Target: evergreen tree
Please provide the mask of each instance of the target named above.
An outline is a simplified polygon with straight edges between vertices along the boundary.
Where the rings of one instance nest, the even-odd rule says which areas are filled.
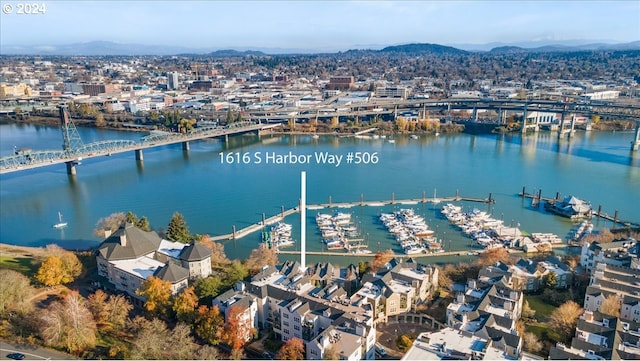
[[[151,231],[150,224],[146,216],[143,216],[137,221],[136,226],[142,230],[147,232]]]
[[[189,230],[183,217],[179,212],[175,212],[172,217],[168,225],[167,231],[166,233],[167,239],[184,243],[190,243],[192,239]]]

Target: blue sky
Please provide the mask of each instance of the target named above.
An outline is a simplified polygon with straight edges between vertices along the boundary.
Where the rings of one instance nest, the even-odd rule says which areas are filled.
[[[177,45],[195,48],[225,49],[268,48],[283,48],[329,50],[346,50],[352,48],[373,48],[382,46],[415,42],[446,44],[481,44],[493,42],[514,42],[552,40],[598,40],[620,42],[640,40],[640,0],[614,1],[344,1],[124,1],[28,1],[32,3],[45,4],[46,14],[19,15],[15,13],[19,2],[1,0],[1,5],[12,4],[13,12],[0,14],[0,41],[5,45],[56,45],[99,40],[152,45]]]

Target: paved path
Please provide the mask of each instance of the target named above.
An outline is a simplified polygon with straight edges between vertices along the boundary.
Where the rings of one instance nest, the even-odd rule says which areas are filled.
[[[63,360],[76,359],[71,355],[54,350],[30,345],[11,343],[0,341],[0,357],[3,359],[7,359],[7,354],[18,352],[26,355],[25,360]]]

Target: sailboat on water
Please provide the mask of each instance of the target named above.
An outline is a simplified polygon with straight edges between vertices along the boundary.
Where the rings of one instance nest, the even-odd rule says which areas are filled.
[[[61,212],[58,212],[58,214],[59,222],[53,225],[53,229],[54,228],[58,229],[66,227],[68,223],[63,221]]]

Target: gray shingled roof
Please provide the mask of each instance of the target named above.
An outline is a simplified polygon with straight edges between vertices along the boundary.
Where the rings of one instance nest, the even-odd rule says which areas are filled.
[[[179,257],[180,259],[188,262],[199,261],[211,256],[211,250],[203,245],[196,243],[192,243],[182,249]]]
[[[100,244],[97,251],[104,259],[111,261],[133,259],[146,255],[157,250],[160,244],[161,239],[156,232],[146,232],[129,223],[120,228]],[[126,244],[122,245],[123,236]]]
[[[166,265],[160,268],[155,272],[154,276],[155,276],[165,281],[167,281],[173,284],[184,280],[189,277],[189,271],[183,267],[179,266],[172,262],[168,262]]]

